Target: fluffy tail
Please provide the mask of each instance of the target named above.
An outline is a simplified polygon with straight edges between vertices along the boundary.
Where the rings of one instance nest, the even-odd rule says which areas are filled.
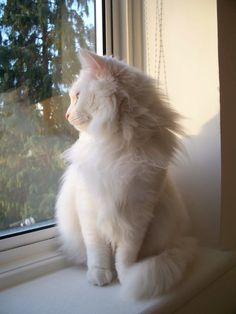
[[[192,262],[195,255],[197,245],[195,239],[186,237],[181,239],[170,248],[162,252],[157,256],[150,257],[131,266],[127,272],[126,277],[122,283],[122,292],[125,297],[129,297],[137,299],[153,297],[160,295],[168,291],[176,285],[182,280],[188,265]]]

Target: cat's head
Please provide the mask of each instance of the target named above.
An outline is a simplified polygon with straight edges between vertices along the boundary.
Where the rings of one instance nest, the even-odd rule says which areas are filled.
[[[112,123],[114,129],[116,124],[118,107],[117,102],[118,85],[117,83],[116,76],[121,69],[126,66],[111,57],[102,57],[95,54],[84,49],[80,49],[80,60],[82,68],[79,75],[78,79],[74,82],[69,91],[70,101],[70,105],[66,113],[66,117],[73,126],[80,131],[86,131],[92,133],[94,133],[110,129]]]
[[[71,124],[77,129],[98,137],[105,136],[112,136],[116,135],[126,142],[129,142],[135,138],[140,142],[141,140],[145,141],[149,138],[153,138],[153,134],[162,141],[166,142],[166,137],[170,135],[170,131],[179,133],[179,126],[177,121],[179,116],[168,106],[160,98],[160,93],[156,88],[152,79],[140,71],[112,57],[105,57],[99,56],[81,48],[80,53],[81,70],[78,78],[73,84],[69,92],[71,103],[66,113],[66,117]]]

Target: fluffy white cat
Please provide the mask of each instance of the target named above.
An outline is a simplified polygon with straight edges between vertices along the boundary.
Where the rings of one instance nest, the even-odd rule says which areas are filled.
[[[71,103],[66,114],[68,120],[80,133],[79,139],[64,155],[69,164],[64,175],[56,206],[56,215],[65,250],[78,263],[87,262],[88,271],[87,276],[89,282],[100,286],[109,284],[116,275],[113,269],[115,264],[116,272],[125,294],[138,298],[156,296],[169,290],[181,281],[188,265],[194,258],[195,242],[192,238],[184,236],[188,220],[184,206],[168,175],[168,165],[172,161],[179,146],[177,134],[181,134],[181,128],[178,122],[180,116],[165,103],[153,80],[138,70],[114,58],[97,56],[96,54],[81,49],[80,58],[82,69],[79,76],[70,89]]]

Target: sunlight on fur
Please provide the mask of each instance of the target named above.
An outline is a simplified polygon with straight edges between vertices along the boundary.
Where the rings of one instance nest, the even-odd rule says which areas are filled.
[[[69,164],[63,178],[56,205],[56,215],[64,249],[69,257],[78,263],[87,263],[87,278],[90,283],[100,286],[107,285],[117,277],[121,285],[122,292],[126,297],[137,298],[155,297],[168,291],[179,283],[183,278],[187,268],[194,258],[196,247],[195,240],[186,235],[188,228],[188,216],[181,199],[168,174],[168,166],[172,162],[179,147],[178,135],[183,133],[179,122],[180,116],[168,105],[152,79],[136,69],[111,57],[102,57],[81,48],[80,57],[82,68],[78,79],[73,83],[69,93],[71,101],[66,117],[71,125],[81,132],[79,138],[73,146],[64,153],[64,158]]]

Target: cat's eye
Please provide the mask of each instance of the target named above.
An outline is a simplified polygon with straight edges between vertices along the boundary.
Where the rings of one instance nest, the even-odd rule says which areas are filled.
[[[79,92],[77,94],[76,92],[76,97],[78,100],[80,93]]]

